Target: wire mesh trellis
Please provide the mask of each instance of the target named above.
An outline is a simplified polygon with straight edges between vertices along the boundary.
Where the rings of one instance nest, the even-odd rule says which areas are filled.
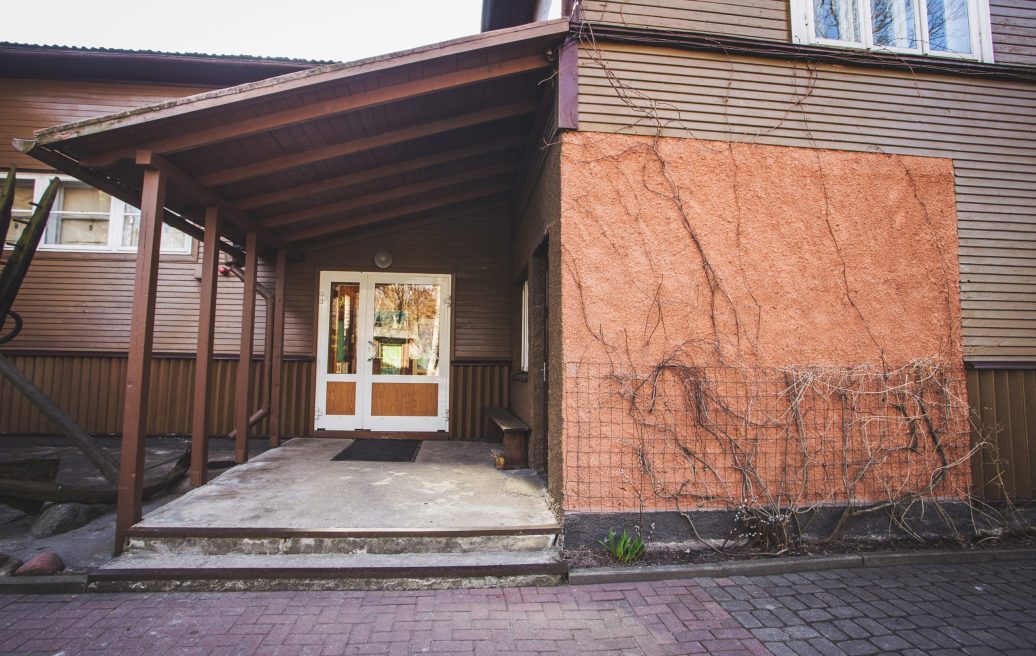
[[[870,367],[701,367],[671,363],[638,370],[607,364],[567,363],[565,373],[565,507],[580,511],[685,510],[699,508],[734,508],[745,505],[784,509],[890,502],[912,498],[960,498],[968,488],[971,447],[963,389],[963,373],[931,361],[917,361],[893,370]]]

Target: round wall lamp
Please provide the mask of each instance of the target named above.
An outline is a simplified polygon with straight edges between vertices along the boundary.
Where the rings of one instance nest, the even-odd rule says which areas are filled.
[[[392,265],[394,259],[392,253],[386,250],[379,250],[374,255],[374,264],[381,269],[386,269]]]

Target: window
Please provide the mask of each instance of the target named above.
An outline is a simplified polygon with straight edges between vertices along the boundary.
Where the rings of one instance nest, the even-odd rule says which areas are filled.
[[[993,62],[990,36],[988,0],[791,0],[793,23],[793,39],[796,43],[817,44],[871,49],[877,51],[962,58]]]
[[[71,178],[59,175],[60,187],[39,250],[98,252],[131,252],[136,250],[139,231],[140,210]],[[27,218],[33,210],[32,204],[40,199],[53,175],[39,174],[20,176],[17,181],[13,216]],[[191,240],[189,236],[169,226],[163,225],[161,252],[186,254],[191,252]],[[7,242],[14,243],[25,227],[19,223],[8,234]]]
[[[529,325],[529,289],[528,278],[523,283],[522,287],[521,308],[521,350],[520,371],[525,372],[529,371],[530,334]]]

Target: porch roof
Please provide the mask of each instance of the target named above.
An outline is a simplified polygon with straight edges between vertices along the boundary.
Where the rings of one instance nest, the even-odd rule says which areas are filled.
[[[205,207],[218,207],[225,218],[225,238],[241,244],[244,231],[255,230],[264,247],[298,251],[346,233],[385,222],[401,222],[505,202],[518,189],[523,161],[537,148],[551,93],[552,52],[568,32],[567,18],[515,27],[346,64],[334,64],[119,113],[36,131],[33,139],[15,140],[15,146],[43,162],[132,204],[139,205],[145,163],[168,174],[165,221],[199,237]]]

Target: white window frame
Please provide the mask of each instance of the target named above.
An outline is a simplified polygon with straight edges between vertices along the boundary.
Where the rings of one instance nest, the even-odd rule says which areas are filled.
[[[529,305],[529,282],[527,277],[522,284],[521,309],[521,342],[520,365],[520,372],[529,372],[530,338],[529,320],[530,318]]]
[[[920,55],[994,63],[991,34],[990,13],[988,0],[968,0],[969,26],[972,42],[972,53],[960,53],[931,50],[928,40],[927,0],[915,0],[914,25],[918,48],[898,48],[874,44],[872,31],[871,0],[846,0],[856,3],[861,37],[859,42],[816,38],[814,29],[813,0],[790,0],[792,39],[795,44],[819,45],[903,54]]]
[[[127,213],[139,213],[139,209],[114,197],[110,197],[108,236],[108,244],[84,245],[46,243],[44,238],[38,246],[38,251],[65,252],[114,253],[137,253],[137,246],[122,246],[122,238],[124,218]],[[85,184],[70,176],[57,174],[17,174],[17,181],[31,181],[33,185],[33,203],[39,203],[50,180],[56,177],[63,183]],[[184,247],[180,248],[161,247],[161,253],[173,255],[190,255],[193,251],[193,240],[189,235],[185,235]]]

